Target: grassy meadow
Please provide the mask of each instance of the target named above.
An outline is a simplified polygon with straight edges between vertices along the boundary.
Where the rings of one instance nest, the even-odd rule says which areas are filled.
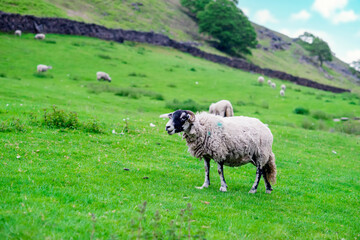
[[[122,44],[83,37],[48,34],[45,41],[35,41],[32,34],[25,34],[20,38],[6,34],[0,34],[0,147],[0,239],[266,239],[360,239],[360,233],[360,166],[360,122],[352,119],[360,116],[360,97],[355,94],[335,94],[295,85],[288,82],[272,79],[277,85],[276,89],[257,83],[257,75],[216,64],[167,48],[129,42]],[[248,194],[254,180],[256,169],[250,165],[237,168],[225,167],[225,178],[229,187],[227,193],[219,192],[220,182],[215,163],[211,162],[211,184],[208,189],[198,190],[194,186],[201,186],[204,179],[203,162],[189,155],[184,139],[177,135],[168,136],[164,129],[166,122],[158,116],[183,107],[196,111],[207,110],[210,103],[226,98],[233,103],[235,114],[255,117],[268,124],[274,136],[273,150],[276,156],[278,178],[271,195],[266,194],[263,179],[256,194]],[[104,71],[110,74],[113,82],[97,82],[96,71]],[[36,73],[37,64],[50,65],[54,68],[45,73]],[[287,84],[286,97],[279,96],[280,84]],[[348,122],[334,122],[333,118],[350,117]]]

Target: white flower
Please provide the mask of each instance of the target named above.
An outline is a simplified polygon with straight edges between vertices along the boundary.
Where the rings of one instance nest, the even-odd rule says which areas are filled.
[[[195,82],[196,85],[198,85],[198,82]]]
[[[152,123],[150,123],[150,127],[154,127],[156,126]]]
[[[124,117],[123,121],[127,120],[125,119]]]
[[[6,107],[10,105],[8,104],[6,104]]]
[[[333,150],[332,151],[333,154],[337,154],[337,152]]]
[[[18,154],[16,158],[18,159],[22,156],[19,155]]]
[[[23,104],[20,104],[20,106],[23,106]]]
[[[114,128],[112,131],[112,134],[116,134],[116,132]]]

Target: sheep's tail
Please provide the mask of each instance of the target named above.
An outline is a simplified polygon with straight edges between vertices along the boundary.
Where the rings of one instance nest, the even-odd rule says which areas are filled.
[[[277,174],[275,161],[275,157],[274,153],[271,153],[269,160],[264,167],[264,171],[266,171],[266,174],[267,180],[273,184],[277,183],[276,182],[276,174]]]

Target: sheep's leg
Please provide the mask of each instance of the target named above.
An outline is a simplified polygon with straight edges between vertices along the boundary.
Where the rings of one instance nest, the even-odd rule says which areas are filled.
[[[269,195],[272,191],[273,190],[271,185],[267,178],[267,172],[265,171],[263,171],[263,176],[265,183],[266,189],[266,193],[269,193]]]
[[[210,159],[208,158],[204,158],[204,162],[205,174],[205,179],[204,184],[200,187],[195,187],[199,189],[207,188],[210,184],[209,171],[210,173]]]
[[[257,167],[256,177],[255,181],[250,191],[248,192],[251,193],[256,193],[258,185],[262,175],[262,168],[261,170],[260,166]]]
[[[227,191],[227,186],[223,173],[223,163],[218,163],[218,172],[220,177],[221,183],[220,191],[225,192]]]

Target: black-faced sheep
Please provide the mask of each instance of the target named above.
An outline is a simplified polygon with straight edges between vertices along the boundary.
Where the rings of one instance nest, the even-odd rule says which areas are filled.
[[[49,69],[52,69],[52,66],[42,65],[44,64],[40,64],[38,65],[37,66],[37,72],[45,72]]]
[[[222,100],[215,103],[212,103],[209,108],[209,113],[222,116],[223,117],[229,117],[234,116],[233,108],[231,104],[228,100]]]
[[[175,112],[161,115],[160,117],[167,117],[170,119],[166,125],[166,130],[170,136],[175,133],[184,132],[182,137],[186,139],[189,151],[192,155],[200,159],[204,159],[205,171],[205,180],[200,189],[208,187],[210,183],[209,173],[210,169],[210,160],[213,159],[217,164],[221,182],[220,191],[227,192],[227,185],[224,178],[223,169],[224,165],[232,167],[240,166],[251,162],[257,169],[255,181],[249,193],[255,193],[262,175],[264,179],[266,188],[266,193],[271,193],[272,189],[270,182],[275,183],[276,179],[276,172],[275,157],[272,151],[273,136],[269,128],[256,118],[244,117],[231,117],[225,118],[203,112],[195,115],[193,112],[186,110],[177,110]]]
[[[109,76],[110,75],[104,72],[98,72],[96,73],[97,79],[98,81],[102,80],[106,81],[111,82],[111,77]]]
[[[45,34],[36,34],[34,38],[37,39],[41,40],[45,39]]]

